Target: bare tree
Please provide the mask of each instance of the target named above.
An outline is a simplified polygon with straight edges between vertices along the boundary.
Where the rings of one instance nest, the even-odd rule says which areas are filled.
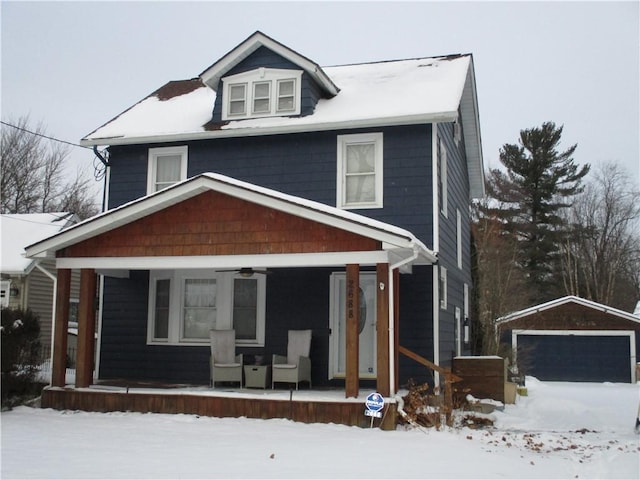
[[[599,167],[593,180],[588,183],[583,193],[576,198],[573,208],[567,212],[566,222],[572,225],[572,233],[562,245],[562,276],[567,294],[579,295],[588,299],[630,311],[640,296],[639,282],[640,262],[640,190],[630,182],[628,174],[614,163],[608,163]]]
[[[475,249],[475,265],[474,280],[477,299],[477,322],[475,330],[481,335],[481,353],[485,355],[499,354],[500,340],[497,336],[496,320],[506,314],[527,306],[529,295],[529,284],[525,273],[518,265],[518,258],[520,250],[517,237],[507,231],[505,221],[493,214],[494,208],[488,208],[486,203],[476,204],[475,213],[476,218],[472,225],[472,230]]]
[[[96,214],[99,210],[92,196],[90,178],[80,170],[68,181],[65,169],[70,147],[44,138],[44,127],[40,124],[30,129],[28,117],[20,117],[16,122],[3,122],[0,149],[0,158],[1,168],[0,181],[1,209],[2,213],[29,213],[63,211],[71,211],[83,219]]]

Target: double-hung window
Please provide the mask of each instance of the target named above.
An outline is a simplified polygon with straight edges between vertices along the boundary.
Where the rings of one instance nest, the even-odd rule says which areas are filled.
[[[253,70],[229,76],[222,79],[223,85],[222,120],[237,120],[273,116],[300,115],[302,71],[281,69],[259,68]]]
[[[440,266],[439,286],[439,290],[440,308],[446,310],[448,305],[447,290],[447,268]]]
[[[186,179],[187,171],[187,157],[188,151],[187,146],[181,146],[177,147],[172,147],[150,148],[148,156],[147,194],[150,194]]]
[[[233,272],[218,272],[194,270],[181,270],[173,272],[154,271],[150,273],[148,336],[148,343],[153,344],[199,345],[209,342],[209,330],[214,329],[236,329],[236,344],[247,346],[263,346],[265,333],[265,314],[266,280],[264,275],[256,274],[249,278]]]
[[[337,166],[338,170],[337,187],[337,208],[355,209],[360,208],[381,208],[383,204],[383,133],[367,133],[365,134],[339,135],[337,141]]]
[[[462,269],[463,264],[462,263],[462,219],[461,212],[458,208],[456,211],[456,249],[457,265],[459,269]]]
[[[439,200],[441,212],[445,217],[448,217],[448,194],[447,161],[447,151],[440,137],[438,137],[437,144],[437,158],[439,170],[439,177],[438,181],[439,191]]]

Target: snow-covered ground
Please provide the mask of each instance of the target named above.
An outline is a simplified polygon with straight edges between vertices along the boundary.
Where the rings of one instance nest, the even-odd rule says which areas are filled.
[[[329,424],[301,424],[286,420],[224,419],[193,416],[126,413],[105,414],[21,407],[1,414],[1,478],[394,478],[640,478],[640,436],[633,432],[640,396],[640,385],[543,382],[527,378],[528,396],[519,398],[516,405],[507,405],[503,412],[494,412],[496,427],[489,429],[446,429],[442,431],[399,428],[392,432]]]

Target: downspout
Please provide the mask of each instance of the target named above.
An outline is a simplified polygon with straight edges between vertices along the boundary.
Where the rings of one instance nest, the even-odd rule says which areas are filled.
[[[93,146],[93,151],[96,156],[101,162],[105,168],[105,172],[102,201],[102,212],[104,212],[106,207],[107,197],[107,191],[109,172],[110,172],[109,167],[110,167],[109,163],[102,155],[99,151],[96,145]]]
[[[437,149],[438,141],[438,135],[437,130],[438,125],[435,121],[432,125],[432,206],[433,228],[433,252],[439,252],[439,212],[440,208],[439,203],[438,180],[439,171],[438,170],[438,153]],[[439,344],[439,279],[439,267],[433,267],[433,309],[432,313],[433,323],[433,362],[438,366],[440,353]],[[440,384],[439,372],[434,371],[434,383],[436,386]]]
[[[54,344],[56,323],[55,321],[57,300],[57,277],[41,266],[37,259],[34,266],[43,273],[53,281],[53,289],[52,312],[51,320],[52,324],[51,332],[50,349],[50,360],[52,365],[54,348]],[[48,385],[51,386],[51,383]]]
[[[93,147],[93,152],[105,167],[105,172],[102,203],[102,212],[105,212],[107,208],[108,196],[108,188],[110,177],[110,163],[104,158],[95,145]],[[103,305],[104,285],[104,275],[99,275],[98,286],[99,284],[98,303],[98,314],[97,339],[101,339]],[[95,348],[94,352],[95,358],[95,365],[93,373],[94,382],[99,376],[101,343],[94,338],[94,344]]]

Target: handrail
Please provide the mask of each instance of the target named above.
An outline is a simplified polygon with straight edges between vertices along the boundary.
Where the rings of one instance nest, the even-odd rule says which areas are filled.
[[[445,413],[447,425],[451,426],[453,422],[452,414],[453,406],[452,383],[458,382],[464,379],[451,372],[451,369],[442,367],[432,362],[418,354],[402,346],[398,346],[398,352],[427,367],[444,375],[444,404],[443,413]]]
[[[414,352],[402,346],[398,346],[398,352],[429,368],[442,374],[450,378],[445,378],[445,381],[449,381],[453,383],[457,382],[462,380],[462,378],[452,373],[450,369],[442,367],[434,363]]]

